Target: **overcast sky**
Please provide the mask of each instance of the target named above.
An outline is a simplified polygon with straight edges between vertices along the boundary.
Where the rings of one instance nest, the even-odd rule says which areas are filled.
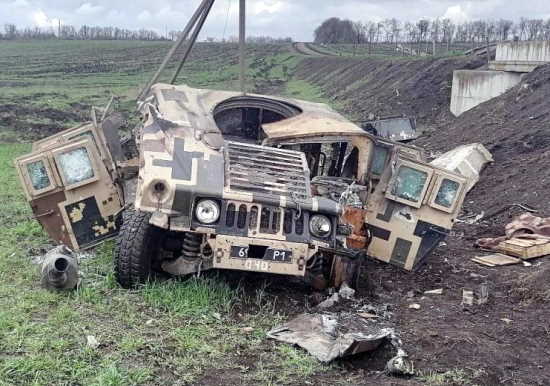
[[[506,18],[516,20],[521,16],[543,18],[550,18],[550,0],[472,0],[468,1],[454,0],[248,0],[248,35],[267,35],[277,37],[290,36],[296,40],[312,40],[313,30],[325,19],[333,16],[363,21],[370,20],[376,21],[392,17],[396,17],[403,20],[416,20],[422,18],[448,17],[458,21],[481,18],[486,19]],[[165,29],[172,30],[181,29],[200,0],[0,0],[0,24],[13,23],[19,26],[33,26],[46,27],[52,25],[57,26],[57,20],[78,27],[83,24],[92,25],[110,25],[133,29],[145,28],[152,29],[164,34]],[[237,18],[238,0],[217,0],[201,37],[210,36],[220,38],[237,34]]]

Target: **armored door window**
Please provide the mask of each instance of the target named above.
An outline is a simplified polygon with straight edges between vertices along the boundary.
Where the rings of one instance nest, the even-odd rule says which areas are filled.
[[[36,155],[20,159],[19,158],[16,162],[26,190],[27,194],[34,197],[50,191],[57,187],[56,181],[54,180],[48,160],[45,155]]]
[[[392,194],[403,199],[414,202],[419,202],[422,197],[422,192],[427,180],[428,174],[424,172],[406,166],[402,166],[399,170],[396,182],[392,190]]]
[[[50,187],[52,183],[50,179],[45,165],[44,160],[36,160],[38,161],[31,162],[26,165],[27,170],[32,186],[35,191],[39,191]]]
[[[59,155],[59,164],[65,180],[69,186],[94,177],[94,173],[92,164],[85,146]]]
[[[91,139],[80,141],[55,151],[54,155],[63,183],[67,189],[72,189],[92,182],[98,179],[97,170],[93,160],[97,157],[97,152],[92,151]]]
[[[386,196],[390,199],[418,208],[421,206],[433,174],[433,170],[427,166],[421,165],[409,160],[398,160],[396,167],[396,171],[392,177]]]
[[[439,176],[438,182],[435,187],[430,202],[430,206],[449,213],[453,212],[464,186],[464,181],[456,180],[446,176]]]
[[[435,201],[436,204],[449,208],[452,206],[457,195],[460,184],[454,181],[448,179],[444,179],[437,194]]]
[[[374,149],[372,162],[371,167],[371,171],[373,175],[379,176],[383,173],[389,154],[389,148],[381,146],[375,146]]]

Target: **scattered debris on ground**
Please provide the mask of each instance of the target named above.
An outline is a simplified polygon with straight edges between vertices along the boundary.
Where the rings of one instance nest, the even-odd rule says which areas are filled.
[[[476,256],[470,260],[477,263],[492,267],[519,264],[523,262],[526,266],[532,265],[524,260],[550,255],[550,218],[543,218],[535,216],[530,213],[524,213],[505,226],[505,235],[500,237],[484,238],[476,240],[476,245],[482,249],[499,252],[485,256]]]
[[[301,314],[284,324],[273,329],[266,334],[270,338],[291,344],[295,344],[303,348],[320,361],[326,363],[338,358],[342,358],[361,353],[374,351],[386,341],[390,342],[398,352],[390,361],[387,367],[392,374],[413,374],[413,367],[406,354],[401,348],[402,342],[397,336],[393,328],[380,326],[354,312],[343,312],[335,313],[323,312],[325,313]]]

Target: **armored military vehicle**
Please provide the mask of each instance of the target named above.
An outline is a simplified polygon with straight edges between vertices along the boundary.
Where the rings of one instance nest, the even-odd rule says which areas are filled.
[[[410,270],[415,269],[450,230],[464,198],[466,182],[464,177],[428,164],[421,149],[372,136],[325,105],[289,99],[222,91],[203,90],[157,83],[139,106],[144,122],[135,130],[139,158],[124,161],[112,120],[93,122],[65,131],[35,144],[33,153],[17,160],[18,170],[35,215],[52,238],[75,249],[87,248],[118,233],[115,261],[117,278],[122,285],[131,286],[146,281],[155,271],[183,275],[212,268],[244,270],[301,276],[311,274],[316,281],[336,285],[352,280],[356,273],[354,261],[368,255]],[[132,168],[137,170],[137,183],[132,186]]]
[[[465,177],[428,164],[421,149],[372,135],[323,104],[246,93],[196,89],[183,85],[169,84],[155,82],[176,47],[185,41],[192,28],[188,26],[140,97],[137,108],[142,118],[133,135],[138,155],[129,159],[118,138],[119,121],[105,109],[99,119],[94,112],[91,122],[61,132],[34,144],[32,153],[15,161],[27,196],[36,218],[53,239],[76,250],[91,247],[111,237],[117,237],[114,262],[117,280],[124,287],[136,286],[159,273],[185,275],[214,268],[260,272],[308,277],[316,287],[352,285],[357,281],[359,264],[366,255],[414,270],[450,231],[466,193]],[[204,0],[194,17],[195,29],[185,53],[185,58],[214,0]]]

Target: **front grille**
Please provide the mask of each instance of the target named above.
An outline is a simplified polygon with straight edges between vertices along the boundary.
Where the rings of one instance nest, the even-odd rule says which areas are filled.
[[[231,202],[227,204],[223,220],[227,228],[236,228],[236,230],[257,232],[259,234],[281,234],[288,235],[290,234],[303,235],[304,231],[304,213],[298,213],[298,211],[293,209],[286,209],[256,204],[240,204]]]
[[[299,152],[241,143],[227,142],[226,149],[226,161],[228,166],[226,175],[228,188],[233,191],[274,196],[283,196],[292,199],[305,200],[311,198],[311,194],[309,182],[309,172],[304,154]]]

